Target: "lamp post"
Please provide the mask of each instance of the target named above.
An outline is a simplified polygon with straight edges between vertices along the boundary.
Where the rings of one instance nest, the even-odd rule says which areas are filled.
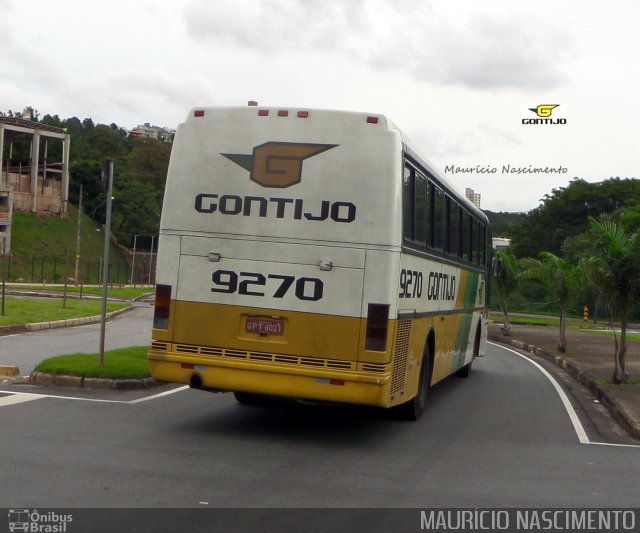
[[[109,275],[110,232],[111,223],[112,197],[114,168],[112,160],[107,160],[107,179],[108,179],[105,229],[102,277],[103,284],[102,291],[102,312],[101,317],[100,340],[99,363],[100,367],[104,365],[105,328],[106,324],[107,298]]]

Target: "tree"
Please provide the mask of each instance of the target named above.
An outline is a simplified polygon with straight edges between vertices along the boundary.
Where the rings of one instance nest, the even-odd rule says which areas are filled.
[[[630,179],[611,178],[598,183],[589,183],[584,180],[576,178],[568,186],[555,189],[542,199],[542,204],[524,216],[512,230],[512,248],[516,257],[537,257],[542,250],[561,256],[561,249],[567,238],[577,235],[589,229],[588,216],[599,217],[603,214],[610,214],[621,208],[640,204],[640,180]]]
[[[580,276],[580,268],[576,265],[549,252],[543,252],[539,254],[540,259],[526,258],[520,261],[523,270],[520,274],[520,279],[531,279],[536,280],[546,287],[555,303],[559,306],[560,312],[559,341],[557,348],[561,352],[566,352],[566,319],[567,309],[579,284]]]
[[[493,294],[503,314],[503,324],[502,331],[504,336],[510,336],[511,332],[511,326],[508,314],[508,307],[511,296],[517,289],[520,282],[519,278],[520,266],[515,257],[509,249],[500,249],[495,251],[494,266],[494,276],[492,282],[492,288]]]
[[[619,340],[614,331],[614,369],[612,380],[615,384],[627,383],[629,378],[626,368],[626,358],[627,344],[626,335],[629,317],[633,303],[639,293],[640,257],[640,234],[636,232],[629,232],[620,224],[607,219],[597,220],[590,217],[589,222],[594,238],[593,247],[584,262],[586,271],[590,279],[602,296],[609,311],[613,330],[613,319],[617,313],[620,323],[620,336]]]
[[[132,148],[127,157],[127,167],[129,175],[133,178],[143,183],[150,185],[162,194],[164,189],[171,150],[171,145],[154,139],[146,138],[138,138],[132,140]]]

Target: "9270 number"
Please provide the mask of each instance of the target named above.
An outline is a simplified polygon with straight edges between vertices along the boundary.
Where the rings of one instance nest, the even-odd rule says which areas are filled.
[[[252,272],[242,272],[238,273],[228,270],[215,270],[212,275],[212,281],[215,286],[211,288],[211,292],[230,294],[237,293],[241,295],[262,297],[266,295],[266,285],[276,285],[272,292],[271,296],[275,298],[283,298],[293,286],[296,298],[305,301],[319,301],[323,296],[323,283],[321,279],[304,277],[297,278],[293,276],[273,274],[266,275]],[[268,283],[269,280],[275,280],[278,284]]]

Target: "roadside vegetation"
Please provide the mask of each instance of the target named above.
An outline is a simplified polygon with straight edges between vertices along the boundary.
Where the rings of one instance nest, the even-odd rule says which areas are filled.
[[[580,317],[588,309],[589,319],[607,323],[612,340],[611,352],[613,363],[612,383],[623,384],[630,382],[626,366],[627,341],[634,337],[627,333],[629,322],[640,319],[640,241],[640,180],[613,178],[599,183],[589,183],[577,178],[566,187],[555,189],[543,199],[539,207],[520,217],[498,216],[493,235],[512,239],[510,248],[496,251],[494,258],[494,277],[492,285],[492,303],[502,314],[503,334],[509,336],[515,319],[513,312],[554,314],[558,316],[558,351],[567,352],[566,328],[571,326],[570,316]]]
[[[5,315],[0,317],[0,326],[4,326],[44,322],[101,315],[101,300],[91,300],[67,299],[65,308],[61,298],[50,298],[5,297]],[[128,307],[129,303],[107,302],[107,312],[114,311]]]
[[[142,296],[155,293],[153,287],[108,287],[107,298],[126,300],[134,300]],[[36,285],[32,284],[26,285],[18,285],[12,284],[9,289],[13,291],[19,290],[30,291],[41,293],[49,293],[57,296],[62,297],[65,289],[63,285]],[[95,296],[102,297],[102,286],[81,286],[68,285],[66,290],[68,294],[78,297],[82,294],[83,295]]]
[[[150,376],[147,358],[148,346],[140,346],[113,350],[105,352],[104,365],[100,366],[99,359],[99,354],[78,353],[53,357],[42,361],[34,370],[42,373],[88,377],[118,379],[143,379]]]

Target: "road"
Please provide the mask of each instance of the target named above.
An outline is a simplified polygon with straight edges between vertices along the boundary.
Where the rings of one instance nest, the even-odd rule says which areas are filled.
[[[492,345],[487,356],[476,363],[469,379],[452,378],[431,389],[427,412],[418,423],[396,421],[385,412],[373,409],[288,405],[266,406],[238,405],[231,396],[178,388],[149,391],[63,391],[75,399],[41,395],[61,395],[61,390],[13,387],[10,392],[23,391],[37,396],[0,392],[0,430],[2,434],[2,485],[0,507],[138,507],[142,508],[255,507],[317,508],[322,507],[392,508],[405,507],[637,507],[640,447],[582,444],[569,415],[551,381],[534,364],[507,350]]]

